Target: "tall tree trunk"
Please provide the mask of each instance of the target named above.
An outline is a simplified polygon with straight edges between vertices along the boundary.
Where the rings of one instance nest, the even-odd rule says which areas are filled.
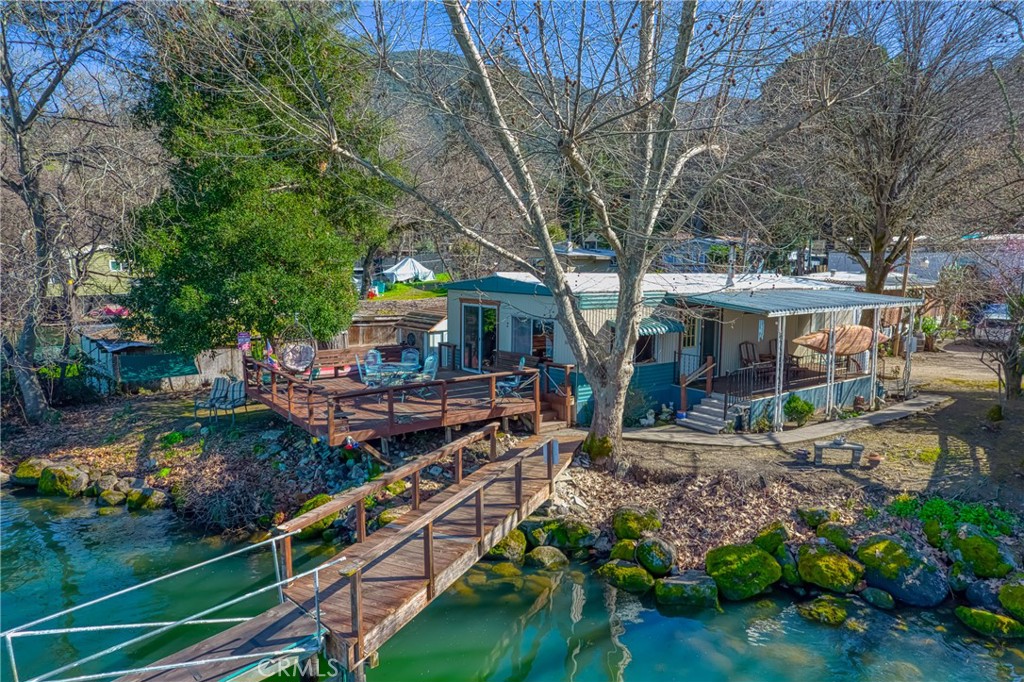
[[[623,357],[606,364],[598,372],[598,382],[592,386],[594,409],[589,432],[583,449],[595,459],[607,458],[608,464],[612,465],[611,455],[615,454],[615,462],[622,461],[621,440],[626,399],[633,372],[633,362],[625,362]]]
[[[1006,380],[1005,387],[1006,400],[1011,401],[1020,400],[1024,395],[1024,390],[1022,390],[1022,381],[1024,381],[1024,367],[1022,363],[1024,360],[1021,356],[1021,352],[1020,345],[1016,343],[1010,343],[1005,351],[1003,367]]]
[[[362,260],[363,273],[362,276],[360,297],[364,299],[368,298],[371,287],[373,283],[373,271],[374,263],[381,247],[380,244],[372,244],[367,249]]]

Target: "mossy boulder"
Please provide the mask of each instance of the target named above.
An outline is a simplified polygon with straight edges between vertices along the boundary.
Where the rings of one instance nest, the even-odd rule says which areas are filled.
[[[517,577],[522,575],[522,571],[513,563],[509,561],[497,563],[491,566],[491,573],[503,578]]]
[[[1001,587],[998,594],[998,598],[1001,605],[1012,617],[1024,621],[1024,579],[1019,581],[1009,582]]]
[[[630,539],[639,540],[647,533],[655,532],[661,529],[662,525],[660,516],[656,510],[650,509],[645,510],[634,507],[619,507],[613,514],[612,523],[614,532],[617,539]]]
[[[565,554],[560,550],[555,547],[549,546],[536,547],[526,554],[525,560],[527,564],[550,570],[557,570],[568,566],[569,561]]]
[[[501,559],[512,562],[516,564],[522,564],[524,560],[527,548],[527,541],[524,533],[518,529],[513,529],[507,536],[488,551],[487,557],[491,559]]]
[[[778,562],[769,553],[751,544],[746,545],[727,545],[709,551],[705,558],[706,571],[715,581],[722,596],[729,600],[743,600],[761,593],[781,578],[782,570]]]
[[[407,513],[412,509],[411,505],[398,505],[398,506],[386,508],[379,513],[373,522],[374,526],[379,529],[392,523]]]
[[[559,519],[549,528],[548,544],[567,552],[589,549],[597,542],[599,535],[597,530],[580,521],[573,519]]]
[[[595,572],[597,576],[606,580],[615,587],[622,590],[639,594],[647,593],[654,585],[654,578],[643,568],[634,563],[621,560],[612,560],[603,565]]]
[[[41,458],[29,458],[20,463],[11,474],[10,482],[18,485],[32,487],[38,486],[39,480],[42,473],[46,468],[52,466],[54,462]]]
[[[97,501],[97,506],[102,507],[113,507],[125,504],[126,500],[126,496],[119,492],[112,490],[108,490],[99,494]]]
[[[1003,639],[1024,639],[1024,624],[1013,618],[984,610],[965,606],[958,606],[955,610],[955,615],[965,626],[985,636]]]
[[[943,546],[945,534],[939,521],[933,518],[925,522],[922,529],[927,542],[933,547],[940,548]]]
[[[126,505],[129,510],[138,511],[147,511],[159,509],[166,506],[169,501],[168,496],[162,491],[147,487],[145,488],[131,488],[126,495]]]
[[[827,540],[840,550],[844,552],[849,552],[853,546],[850,538],[849,529],[845,526],[832,521],[828,521],[818,525],[815,532],[817,536]]]
[[[676,575],[659,579],[655,582],[655,596],[657,603],[668,606],[678,606],[719,609],[718,594],[718,588],[713,578],[701,571],[689,570]]]
[[[966,564],[978,578],[1002,578],[1015,569],[1013,557],[994,540],[977,527],[970,524],[961,524],[949,540],[952,550],[951,554]]]
[[[38,492],[43,495],[55,496],[74,497],[80,496],[89,485],[88,473],[70,465],[50,465],[41,472],[38,482]]]
[[[788,529],[783,521],[779,520],[769,525],[757,534],[751,543],[768,553],[774,555],[780,546],[790,538],[790,534]]]
[[[409,486],[404,479],[399,479],[385,486],[383,489],[393,496],[400,496]]]
[[[965,600],[972,606],[980,609],[992,611],[1002,611],[1002,606],[999,599],[999,593],[1003,583],[994,579],[988,580],[978,580],[974,582],[965,590],[964,595]]]
[[[879,609],[890,610],[895,607],[895,601],[892,595],[885,591],[874,587],[868,587],[861,591],[860,595],[865,601]]]
[[[830,521],[838,521],[840,517],[838,511],[828,509],[820,507],[814,507],[810,508],[800,508],[796,510],[799,517],[804,523],[814,529],[821,524]]]
[[[338,513],[336,512],[302,529],[297,535],[298,538],[304,540],[320,536],[338,517]],[[311,498],[301,505],[295,516],[300,516],[331,501],[331,496],[326,494],[319,494]]]
[[[951,590],[955,592],[964,592],[977,578],[968,566],[961,561],[955,561],[949,569],[948,582]]]
[[[781,582],[785,585],[791,587],[799,587],[803,585],[803,580],[800,578],[796,560],[789,548],[785,545],[780,545],[773,554],[773,556],[779,564],[782,570]]]
[[[833,626],[840,626],[847,620],[848,614],[845,605],[845,600],[841,600],[829,595],[823,595],[811,601],[798,604],[796,608],[798,614],[808,620],[815,622]]]
[[[635,555],[636,561],[649,572],[656,577],[666,576],[675,565],[676,557],[675,549],[672,544],[666,540],[655,537],[642,539],[636,546]]]
[[[798,572],[802,580],[833,592],[844,593],[852,591],[864,575],[864,566],[831,546],[814,544],[816,545],[802,545],[797,552],[797,564]]]
[[[637,544],[637,540],[625,539],[617,542],[612,546],[610,553],[610,559],[634,560],[635,556],[635,552]]]
[[[933,607],[945,600],[949,592],[947,577],[942,567],[930,558],[926,558],[902,539],[892,535],[878,534],[865,539],[857,549],[856,556],[865,566],[865,577],[869,585],[889,592],[893,597],[912,606]]]

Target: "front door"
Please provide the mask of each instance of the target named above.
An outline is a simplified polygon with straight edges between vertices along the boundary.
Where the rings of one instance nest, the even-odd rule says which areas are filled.
[[[463,337],[462,366],[466,371],[481,372],[489,369],[493,365],[494,353],[497,348],[498,339],[497,308],[493,306],[467,304],[463,306]]]
[[[721,324],[719,319],[712,313],[708,311],[703,319],[702,325],[701,344],[701,354],[702,360],[710,356],[714,357],[716,361],[716,365],[713,373],[715,376],[719,375],[718,362],[718,348]]]

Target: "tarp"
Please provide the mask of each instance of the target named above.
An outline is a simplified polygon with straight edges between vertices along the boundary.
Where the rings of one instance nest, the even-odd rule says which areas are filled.
[[[433,271],[427,268],[413,258],[407,257],[401,260],[393,266],[383,271],[383,277],[392,283],[398,282],[417,281],[428,281],[433,280],[435,276]]]
[[[835,355],[840,356],[856,355],[870,349],[872,338],[872,329],[868,327],[859,325],[841,325],[835,329]],[[830,330],[823,330],[801,336],[793,340],[794,344],[806,347],[821,353],[828,353]],[[886,335],[879,333],[878,339],[880,344],[889,339]]]

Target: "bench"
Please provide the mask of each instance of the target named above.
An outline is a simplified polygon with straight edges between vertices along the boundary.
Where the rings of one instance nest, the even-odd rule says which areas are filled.
[[[851,464],[855,466],[860,464],[861,457],[865,446],[860,444],[852,443],[837,443],[833,441],[817,442],[814,445],[814,462],[815,466],[821,465],[824,451],[829,449],[850,451],[852,455]]]

